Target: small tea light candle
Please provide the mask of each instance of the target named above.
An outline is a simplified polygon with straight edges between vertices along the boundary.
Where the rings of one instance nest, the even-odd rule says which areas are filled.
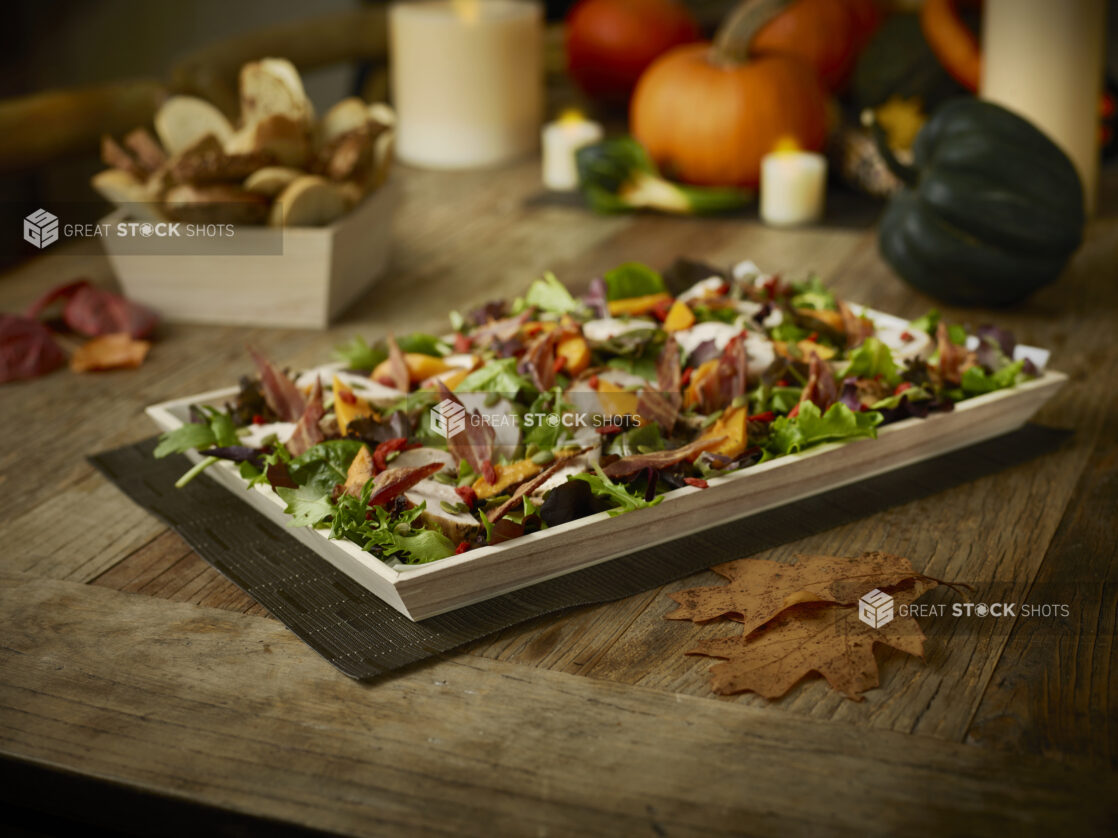
[[[398,116],[396,151],[402,162],[427,168],[460,169],[498,165],[536,150],[543,111],[543,5],[527,0],[422,0],[394,3],[389,10],[390,55],[393,97]]]
[[[541,133],[542,151],[542,174],[545,187],[557,191],[569,191],[578,188],[576,153],[580,148],[600,141],[603,136],[603,129],[599,123],[586,119],[577,111],[565,111],[557,120],[544,126]]]
[[[761,161],[760,216],[765,223],[776,226],[793,226],[817,222],[823,216],[827,167],[826,160],[821,154],[799,150],[795,144],[782,141],[772,152],[764,156]]]

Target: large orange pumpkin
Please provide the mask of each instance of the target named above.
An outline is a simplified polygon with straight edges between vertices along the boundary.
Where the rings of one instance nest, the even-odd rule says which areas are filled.
[[[667,175],[686,182],[701,185],[755,187],[759,184],[761,158],[783,139],[793,139],[802,149],[821,150],[826,136],[826,96],[812,70],[800,60],[783,55],[749,56],[749,44],[758,28],[768,16],[745,23],[732,17],[714,42],[679,46],[657,59],[641,77],[630,105],[630,131]]]
[[[800,57],[813,67],[828,90],[835,91],[843,87],[854,67],[859,53],[880,23],[880,15],[872,0],[795,0],[771,19],[757,34],[752,44],[756,54],[780,53]],[[765,0],[752,0],[759,4]]]

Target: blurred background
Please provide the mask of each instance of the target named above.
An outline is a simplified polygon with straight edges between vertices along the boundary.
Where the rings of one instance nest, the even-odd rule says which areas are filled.
[[[204,78],[206,61],[221,58],[224,43],[234,53],[251,54],[250,45],[259,32],[313,18],[383,5],[352,0],[321,0],[312,5],[298,0],[196,0],[179,3],[152,3],[135,0],[43,0],[39,2],[6,4],[5,25],[0,33],[3,71],[0,75],[0,97],[7,100],[52,91],[116,83],[127,97],[128,84],[166,83],[173,92],[210,93],[183,80]],[[70,143],[63,153],[26,154],[24,148],[11,149],[0,191],[0,202],[96,201],[89,178],[102,167],[94,137],[101,132],[123,131],[129,120],[102,110],[102,124],[71,125],[75,135],[88,135],[87,143]],[[544,6],[548,24],[544,62],[548,75],[547,118],[573,104],[611,127],[625,130],[625,104],[585,93],[586,86],[568,75],[562,23],[571,13],[571,0],[548,0]],[[392,101],[383,46],[380,55],[313,66],[295,62],[302,71],[308,95],[320,113],[337,100],[354,93],[369,101]],[[682,0],[705,38],[711,36],[736,4],[730,0]],[[1106,87],[1113,97],[1118,71],[1118,0],[1107,0]],[[902,61],[896,55],[910,50],[902,33],[878,34],[887,43],[876,47],[883,63]],[[833,93],[849,114],[869,103],[859,101],[859,83],[846,82]],[[919,16],[921,0],[899,0],[877,4],[885,14]],[[28,121],[27,131],[13,131],[10,121],[2,126],[9,135],[8,145],[28,146],[27,133],[45,128],[39,119]],[[973,2],[957,3],[960,16],[977,31],[981,18]],[[9,264],[27,251],[7,239],[0,246],[0,262]],[[1103,139],[1104,154],[1114,155],[1113,131]],[[907,114],[890,114],[903,130]],[[368,40],[375,52],[377,40],[384,41],[384,32]],[[144,107],[137,106],[128,114],[143,116]],[[93,205],[86,221],[99,217]],[[956,85],[950,92],[966,92]],[[837,174],[832,160],[832,181]]]

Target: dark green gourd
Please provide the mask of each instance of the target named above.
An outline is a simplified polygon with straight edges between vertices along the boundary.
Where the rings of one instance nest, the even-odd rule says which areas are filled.
[[[950,303],[969,305],[1007,305],[1021,300],[1040,287],[1056,279],[1082,240],[1085,218],[1082,186],[1075,168],[1063,151],[1028,121],[993,103],[970,98],[953,100],[942,106],[921,130],[914,145],[914,163],[910,166],[898,162],[878,136],[886,161],[906,186],[891,199],[878,229],[881,254],[904,280],[919,290]]]

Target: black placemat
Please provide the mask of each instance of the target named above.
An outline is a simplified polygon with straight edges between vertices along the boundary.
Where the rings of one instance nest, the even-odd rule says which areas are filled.
[[[197,479],[181,490],[172,484],[190,465],[184,456],[153,459],[154,438],[91,456],[89,460],[127,495],[178,533],[200,556],[266,608],[313,649],[348,676],[362,681],[444,652],[532,618],[570,608],[615,600],[654,588],[724,561],[740,558],[978,478],[1058,448],[1072,433],[1028,424],[1013,433],[868,480],[672,541],[417,623],[401,615],[213,480]]]

